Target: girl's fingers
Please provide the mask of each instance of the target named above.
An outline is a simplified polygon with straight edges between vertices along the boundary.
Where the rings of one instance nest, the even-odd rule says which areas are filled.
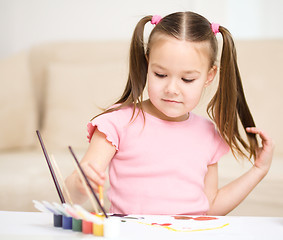
[[[86,175],[90,182],[91,182],[96,185],[104,185],[105,179],[106,178],[102,178],[97,172],[93,170],[87,162],[86,164],[82,164],[82,167]]]
[[[248,127],[247,126],[246,131],[251,133],[258,134],[261,132],[260,129],[259,129],[255,127]]]
[[[264,145],[273,146],[273,143],[271,138],[263,131],[255,127],[250,127],[246,128],[246,131],[250,133],[259,134],[259,135],[262,140],[262,142]]]
[[[87,171],[84,171],[86,176],[87,176],[89,184],[93,190],[94,190],[97,194],[99,190],[98,187],[100,185],[104,185],[104,182],[99,184],[98,184],[96,180],[94,182],[93,179],[88,176]],[[85,193],[83,194],[87,194],[88,184],[86,183],[84,178],[78,177],[79,182],[79,186],[78,187],[80,192]]]
[[[80,191],[86,194],[87,193],[85,188],[84,184],[83,184],[81,179],[79,179],[80,183]],[[98,186],[92,182],[90,181],[89,181],[91,188],[96,192],[98,192]]]

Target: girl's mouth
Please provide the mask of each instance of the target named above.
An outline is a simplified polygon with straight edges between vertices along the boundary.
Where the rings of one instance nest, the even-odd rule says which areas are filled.
[[[182,102],[174,100],[168,99],[161,99],[164,101],[168,103],[180,103]]]

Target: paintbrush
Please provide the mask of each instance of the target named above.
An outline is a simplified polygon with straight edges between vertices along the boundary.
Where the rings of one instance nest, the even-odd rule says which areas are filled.
[[[72,200],[69,192],[64,180],[61,172],[55,159],[53,155],[51,155],[51,162],[52,162],[56,172],[57,172],[59,178],[62,184],[64,190],[66,194],[67,201],[72,205],[73,205],[73,201]]]
[[[65,203],[65,200],[61,189],[57,179],[54,171],[52,166],[46,149],[43,142],[40,132],[37,129],[36,132],[40,143],[46,160],[51,174],[56,188],[58,194],[61,201],[61,203]]]
[[[79,167],[80,171],[82,174],[90,190],[96,201],[106,218],[108,218],[108,217],[104,208],[101,204],[94,191],[91,186],[87,177],[80,165],[80,164],[75,155],[70,145],[69,148],[69,149],[73,157],[76,162],[77,166]]]

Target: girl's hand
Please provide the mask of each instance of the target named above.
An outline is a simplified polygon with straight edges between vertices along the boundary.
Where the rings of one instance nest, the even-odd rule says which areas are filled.
[[[254,127],[250,127],[245,130],[250,133],[258,134],[261,139],[262,146],[256,149],[256,155],[253,167],[245,173],[236,179],[221,188],[217,190],[217,183],[210,180],[214,180],[210,176],[217,174],[217,169],[212,165],[209,166],[208,171],[206,178],[206,188],[215,186],[214,188],[215,190],[211,192],[207,191],[210,195],[208,195],[208,199],[210,199],[210,208],[207,214],[210,215],[225,215],[227,214],[241,203],[256,186],[265,176],[269,170],[271,164],[274,147],[274,145],[271,139],[267,134],[260,130]]]
[[[272,140],[266,133],[255,127],[249,127],[245,129],[247,130],[246,131],[250,133],[258,134],[262,141],[262,147],[259,147],[256,151],[256,158],[254,163],[254,167],[261,170],[265,176],[269,170],[271,165],[274,148],[274,144]]]
[[[98,193],[98,185],[103,186],[105,182],[106,177],[104,172],[99,172],[92,163],[84,162],[80,164],[82,165],[81,166],[84,171],[84,172],[88,179],[90,184],[94,191]],[[78,173],[76,171],[77,184],[78,184],[77,186],[80,192],[86,195],[86,190],[82,181]]]
[[[91,186],[94,190],[94,191],[98,192],[98,186],[103,186],[105,182],[106,178],[106,171],[109,164],[116,152],[116,147],[106,139],[106,135],[99,131],[95,130],[92,137],[90,144],[86,153],[80,163],[89,181]],[[65,182],[74,203],[81,204],[87,200],[87,191],[85,185],[80,176],[77,170],[75,170],[66,178]]]

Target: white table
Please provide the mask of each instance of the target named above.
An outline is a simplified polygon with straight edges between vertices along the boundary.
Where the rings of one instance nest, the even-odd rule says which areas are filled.
[[[219,240],[224,239],[235,239],[239,240],[248,239],[266,239],[271,240],[278,239],[283,240],[283,218],[269,217],[238,217],[226,216],[224,217],[218,217],[219,221],[219,226],[225,223],[230,223],[226,226],[218,229],[190,232],[177,232],[161,227],[138,223],[139,220],[126,220],[126,222],[121,222],[121,234],[117,239],[141,239],[145,240],[150,239],[204,239],[211,240],[215,239]],[[14,212],[0,211],[0,239],[30,239],[28,240],[38,239],[106,239],[102,237],[97,237],[59,228],[53,227],[53,218],[52,214],[35,212]],[[145,219],[149,218],[161,224],[169,216],[144,216]]]

